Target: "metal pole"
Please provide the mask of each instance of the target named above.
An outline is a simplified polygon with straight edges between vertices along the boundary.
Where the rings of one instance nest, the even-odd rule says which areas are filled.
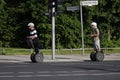
[[[52,7],[52,60],[56,59],[55,58],[55,7]],[[55,2],[53,2],[52,5],[55,5]]]
[[[81,21],[81,28],[82,40],[82,54],[84,57],[84,39],[83,26],[83,21],[82,8],[82,0],[80,2],[80,9]]]

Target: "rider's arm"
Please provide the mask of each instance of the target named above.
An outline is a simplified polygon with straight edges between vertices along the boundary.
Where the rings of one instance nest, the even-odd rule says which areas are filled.
[[[89,35],[92,37],[99,37],[99,31],[100,30],[96,29],[96,33]]]

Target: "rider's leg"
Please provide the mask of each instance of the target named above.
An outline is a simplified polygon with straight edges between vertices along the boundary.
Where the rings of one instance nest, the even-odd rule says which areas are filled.
[[[34,48],[36,53],[39,53],[40,51],[39,43],[38,39],[35,39],[34,42]]]
[[[100,40],[99,39],[95,41],[94,42],[94,51],[99,52],[101,51],[100,44]]]
[[[27,43],[29,47],[34,49],[34,44],[32,39],[27,39]]]
[[[35,52],[37,53],[41,52],[40,51],[38,47],[35,47]]]

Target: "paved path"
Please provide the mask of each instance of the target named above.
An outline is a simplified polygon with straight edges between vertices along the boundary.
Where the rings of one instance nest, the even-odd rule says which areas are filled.
[[[55,60],[53,60],[51,59],[51,55],[44,55],[44,62],[66,62],[81,61],[85,61],[90,60],[89,55],[83,55],[85,56],[79,55],[56,55]],[[0,55],[0,62],[31,62],[30,57],[30,55]],[[116,60],[120,60],[120,54],[108,54],[110,55],[105,55],[105,57],[104,61]]]

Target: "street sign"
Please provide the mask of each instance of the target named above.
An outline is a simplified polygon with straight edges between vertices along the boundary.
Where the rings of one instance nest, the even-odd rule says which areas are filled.
[[[98,0],[95,0],[91,1],[82,1],[82,6],[89,6],[98,5]]]
[[[79,6],[69,6],[71,7],[67,7],[67,11],[72,11],[79,10]]]
[[[46,16],[49,16],[49,13],[45,13]]]

